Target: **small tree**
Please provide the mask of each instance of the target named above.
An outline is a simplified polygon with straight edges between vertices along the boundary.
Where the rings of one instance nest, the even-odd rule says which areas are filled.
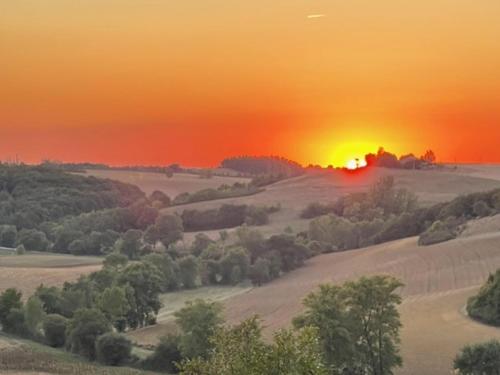
[[[176,364],[182,360],[182,356],[180,350],[180,337],[175,335],[169,334],[169,335],[161,337],[159,343],[152,354],[143,361],[142,365],[146,370],[159,371],[170,373],[176,373],[178,370]]]
[[[21,302],[22,295],[19,291],[13,288],[9,288],[4,291],[0,296],[0,323],[4,329],[8,323],[7,320],[9,313],[14,309],[22,309],[22,300]]]
[[[454,361],[454,367],[460,375],[500,375],[500,341],[493,340],[488,342],[474,345],[465,346],[457,356]]]
[[[19,255],[24,255],[26,254],[26,250],[24,246],[24,245],[20,244],[22,245],[17,246],[16,250],[16,254]]]
[[[191,289],[196,287],[196,282],[198,274],[198,262],[194,256],[186,256],[188,257],[180,258],[178,262],[180,277],[182,284],[186,289]]]
[[[183,333],[181,337],[180,346],[181,352],[184,357],[192,358],[199,357],[206,357],[212,347],[210,339],[213,334],[220,328],[223,321],[222,316],[222,306],[217,303],[212,303],[201,300],[197,300],[193,302],[187,302],[185,307],[175,313],[176,321]]]
[[[130,359],[132,347],[131,341],[125,335],[114,333],[106,333],[100,336],[99,336],[96,342],[96,352],[98,361],[106,365],[117,366],[126,362]]]
[[[41,326],[43,322],[45,315],[43,308],[42,303],[38,297],[33,296],[28,299],[25,305],[24,310],[24,314],[26,326],[30,333],[35,337],[41,335]]]
[[[46,342],[49,346],[56,347],[61,347],[65,345],[66,337],[67,319],[60,315],[56,314],[50,314],[45,317],[43,324],[43,330]]]
[[[102,312],[96,309],[81,309],[76,311],[73,318],[69,321],[66,333],[67,339],[67,345],[69,350],[85,357],[91,360],[94,360],[96,356],[96,352],[95,343],[98,337],[111,330],[111,326]]]
[[[128,262],[128,257],[122,254],[116,253],[112,253],[107,256],[106,257],[103,263],[104,267],[115,268],[117,269],[122,268],[126,266]]]

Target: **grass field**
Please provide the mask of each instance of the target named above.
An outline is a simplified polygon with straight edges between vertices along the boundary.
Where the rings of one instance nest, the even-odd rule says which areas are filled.
[[[75,281],[82,275],[96,271],[101,268],[102,258],[94,257],[81,257],[70,255],[43,253],[28,253],[22,256],[14,255],[0,255],[0,292],[8,288],[16,288],[22,292],[24,299],[28,298],[42,282],[45,286],[61,286],[67,281]]]
[[[153,373],[122,367],[107,367],[88,362],[79,357],[59,349],[55,349],[31,341],[8,337],[0,334],[0,373],[14,375],[43,375],[48,374],[81,375],[86,374],[109,375],[144,375]]]
[[[215,301],[222,302],[232,297],[246,293],[252,289],[250,286],[212,286],[208,287],[204,287],[191,290],[186,290],[172,293],[168,293],[161,296],[161,301],[163,306],[158,315],[158,324],[154,326],[148,327],[128,333],[132,340],[142,345],[155,345],[160,337],[174,331],[175,333],[176,329],[174,322],[175,318],[173,314],[184,306],[187,301],[192,301],[198,299],[203,299],[209,301]]]
[[[173,199],[180,193],[189,192],[189,193],[208,188],[216,188],[223,184],[227,184],[231,185],[237,182],[249,182],[251,179],[239,177],[223,177],[215,176],[209,179],[205,179],[201,178],[197,175],[184,173],[180,174],[176,174],[171,178],[167,178],[165,174],[146,172],[123,171],[107,170],[88,170],[85,174],[103,178],[107,178],[124,182],[136,185],[147,194],[157,190],[162,191]]]

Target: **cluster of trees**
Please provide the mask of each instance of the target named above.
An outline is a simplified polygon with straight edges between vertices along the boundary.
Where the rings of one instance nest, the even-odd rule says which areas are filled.
[[[41,285],[31,297],[23,305],[21,293],[14,289],[8,289],[0,295],[0,324],[5,332],[31,338],[55,347],[64,347],[68,350],[92,360],[98,359],[103,363],[113,365],[120,364],[130,356],[131,342],[119,333],[129,329],[133,329],[154,323],[156,314],[161,306],[159,299],[163,278],[158,268],[147,261],[130,264],[126,264],[127,258],[121,259],[109,260],[102,270],[82,277],[75,283],[66,283],[62,289]]]
[[[352,249],[402,238],[419,235],[419,245],[429,245],[453,239],[459,234],[467,220],[483,217],[500,213],[500,189],[488,192],[476,193],[460,196],[449,202],[436,204],[430,207],[419,207],[415,195],[404,189],[396,189],[393,177],[384,177],[375,183],[369,191],[351,194],[340,198],[334,202],[325,204],[313,203],[307,206],[301,213],[301,218],[315,218],[310,223],[308,234],[309,239],[320,242],[326,251],[331,251]]]
[[[436,156],[432,150],[427,150],[422,156],[418,157],[412,154],[403,155],[399,158],[394,154],[387,151],[383,148],[381,146],[376,154],[371,153],[366,155],[365,158],[368,166],[375,166],[389,168],[418,169],[434,164],[436,161]]]
[[[185,231],[198,231],[231,228],[240,226],[244,224],[251,225],[266,225],[269,221],[269,214],[280,210],[280,206],[261,207],[246,205],[225,204],[217,208],[204,210],[188,209],[184,210],[181,215],[182,220]]]
[[[315,375],[338,374],[361,374],[388,375],[393,373],[394,368],[403,364],[399,352],[399,330],[401,326],[397,306],[402,301],[396,291],[402,283],[392,278],[381,275],[348,283],[342,286],[322,285],[318,291],[310,294],[305,300],[306,312],[294,320],[295,330],[279,330],[274,336],[273,342],[267,343],[262,339],[260,322],[255,316],[233,327],[222,327],[220,319],[210,319],[211,325],[207,326],[203,317],[209,315],[207,311],[214,312],[214,307],[198,302],[188,308],[198,310],[197,319],[191,321],[189,326],[203,327],[196,330],[195,340],[188,341],[197,349],[187,353],[181,349],[180,372],[187,375],[202,374],[217,374],[228,375],[245,374],[249,375],[272,374],[311,374]],[[199,309],[206,310],[204,314],[199,313]],[[181,338],[179,342],[187,342]]]
[[[225,159],[221,162],[221,167],[230,169],[247,174],[256,175],[264,175],[290,177],[299,175],[304,172],[303,168],[300,164],[282,157],[262,157],[243,156],[239,157],[236,157]]]
[[[86,177],[65,173],[57,169],[41,166],[10,165],[0,164],[0,224],[16,226],[17,230],[37,228],[41,224],[48,221],[54,221],[64,217],[108,208],[125,207],[144,197],[144,193],[135,186],[115,181]]]
[[[459,375],[498,375],[500,372],[500,342],[497,340],[492,340],[488,342],[465,346],[456,357],[454,361],[454,367]]]
[[[205,189],[192,193],[182,193],[175,197],[173,201],[173,205],[179,205],[204,201],[238,197],[256,194],[263,191],[262,189],[252,183],[248,184],[236,182],[232,185],[223,184],[216,189],[210,188]]]

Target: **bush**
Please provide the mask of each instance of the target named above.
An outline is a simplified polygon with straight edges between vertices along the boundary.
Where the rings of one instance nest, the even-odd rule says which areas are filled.
[[[66,339],[66,335],[67,319],[61,315],[55,314],[49,314],[44,319],[42,327],[44,334],[46,342],[49,346],[56,347],[61,347],[65,345]]]
[[[454,360],[454,367],[460,375],[498,375],[500,367],[500,341],[493,340],[488,342],[464,347]]]
[[[83,356],[91,360],[94,360],[96,356],[96,352],[95,343],[98,337],[111,330],[111,326],[102,312],[96,309],[81,309],[76,311],[73,318],[69,321],[66,333],[67,341],[67,345],[70,351]]]
[[[16,249],[16,254],[19,255],[25,255],[26,251],[25,247],[23,245],[19,245]]]
[[[32,251],[44,251],[48,250],[50,244],[44,232],[39,231],[34,229],[24,229],[19,232],[18,239],[19,244],[22,244],[27,250]]]
[[[500,326],[500,269],[495,274],[490,275],[486,283],[482,286],[477,295],[470,298],[467,303],[467,311],[469,316],[484,323],[493,325]]]
[[[22,303],[21,299],[22,295],[19,291],[13,288],[9,288],[4,291],[0,296],[0,323],[5,331],[6,324],[8,326],[8,316],[12,309],[22,309]]]
[[[422,246],[426,246],[447,241],[456,238],[456,233],[441,221],[435,221],[431,227],[420,235],[419,239],[418,244]]]
[[[15,308],[11,309],[2,325],[3,330],[7,333],[9,333],[21,336],[29,336],[29,331],[26,325],[24,311],[22,308]]]
[[[171,334],[166,336],[161,337],[159,343],[156,347],[154,352],[142,362],[142,367],[147,370],[170,373],[177,373],[178,371],[176,364],[181,362],[182,358],[180,350],[180,337]]]
[[[125,335],[114,333],[107,333],[98,337],[96,344],[96,353],[98,361],[106,365],[117,366],[126,362],[130,359],[132,347],[131,341]]]

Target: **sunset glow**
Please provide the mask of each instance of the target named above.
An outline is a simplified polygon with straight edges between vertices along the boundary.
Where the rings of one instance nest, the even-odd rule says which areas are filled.
[[[413,152],[418,155],[431,147],[442,161],[477,162],[500,162],[500,50],[498,46],[500,2],[488,0],[468,1],[445,0],[404,2],[399,0],[376,2],[371,0],[347,1],[305,0],[247,1],[185,0],[181,1],[93,0],[78,2],[63,0],[19,0],[0,3],[0,161],[18,155],[23,161],[36,162],[46,158],[73,161],[107,162],[114,165],[179,163],[195,166],[212,166],[228,155],[261,155],[278,154],[302,163],[341,166],[382,146],[398,154]]]

